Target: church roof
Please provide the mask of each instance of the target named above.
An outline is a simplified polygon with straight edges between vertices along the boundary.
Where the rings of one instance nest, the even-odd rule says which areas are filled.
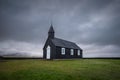
[[[78,49],[82,49],[74,43],[72,42],[61,39],[57,38],[53,38],[55,39],[52,39],[53,44],[56,46],[67,48]]]

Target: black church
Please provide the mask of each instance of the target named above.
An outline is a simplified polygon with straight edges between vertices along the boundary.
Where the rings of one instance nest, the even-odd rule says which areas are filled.
[[[77,58],[82,58],[82,49],[74,43],[72,42],[61,39],[55,37],[55,33],[52,25],[52,23],[48,32],[48,37],[45,44],[43,48],[43,59],[71,59],[74,58],[72,59]]]

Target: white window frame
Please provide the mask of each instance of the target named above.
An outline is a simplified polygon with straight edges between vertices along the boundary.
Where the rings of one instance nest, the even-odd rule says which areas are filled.
[[[78,56],[80,56],[80,50],[77,51]]]
[[[64,55],[65,55],[65,48],[61,48],[61,54]]]
[[[70,51],[71,55],[74,55],[74,49],[71,49]]]

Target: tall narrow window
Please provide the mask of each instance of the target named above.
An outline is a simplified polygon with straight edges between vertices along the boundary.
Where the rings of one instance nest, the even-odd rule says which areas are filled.
[[[75,50],[71,49],[71,55],[74,55],[74,51]]]
[[[79,49],[77,54],[78,54],[79,57],[80,53],[80,51]]]
[[[64,55],[65,55],[65,48],[61,48],[61,54]]]

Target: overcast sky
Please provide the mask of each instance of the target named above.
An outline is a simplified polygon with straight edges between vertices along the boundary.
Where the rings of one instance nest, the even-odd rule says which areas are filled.
[[[98,57],[105,56],[103,57],[109,56],[113,57],[118,56],[120,57],[120,0],[0,0],[0,54],[8,54],[17,53],[21,54],[24,53],[28,53],[30,57],[31,56],[42,56],[42,49],[47,38],[47,34],[52,21],[55,31],[55,35],[56,37],[75,42],[77,44],[83,49],[83,56],[86,57],[94,57],[94,56]]]

